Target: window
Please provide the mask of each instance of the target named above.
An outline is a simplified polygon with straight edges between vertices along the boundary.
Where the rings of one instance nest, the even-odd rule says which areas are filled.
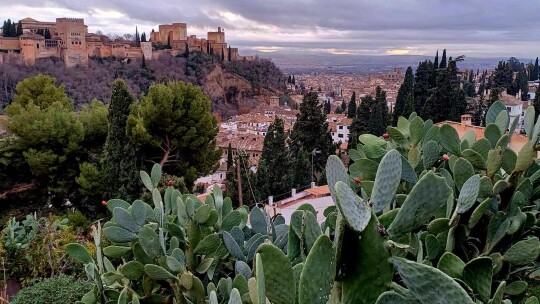
[[[511,112],[511,107],[506,107],[507,111],[510,112]]]
[[[341,130],[342,128],[343,130],[343,126],[342,126],[337,127]]]
[[[339,139],[340,138],[343,138],[343,134],[338,134]]]

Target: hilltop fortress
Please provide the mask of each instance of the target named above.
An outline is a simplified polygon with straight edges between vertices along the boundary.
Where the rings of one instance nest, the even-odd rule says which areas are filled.
[[[140,46],[134,41],[113,41],[107,36],[87,32],[88,28],[83,19],[69,18],[57,18],[55,22],[43,22],[28,18],[21,20],[23,34],[18,37],[0,37],[0,63],[14,62],[29,65],[33,65],[37,59],[52,57],[61,58],[67,67],[82,66],[88,66],[89,57],[103,58],[114,57],[123,59],[128,58],[144,58],[149,61],[167,53],[173,56],[185,54],[186,52],[197,51],[218,56],[226,61],[231,61],[252,58],[239,56],[237,48],[232,48],[226,44],[224,29],[218,28],[216,32],[208,32],[206,39],[198,38],[194,35],[187,36],[187,23],[176,23],[159,25],[159,30],[150,32],[150,42],[140,42]],[[38,34],[40,32],[46,31],[51,34],[50,40]]]

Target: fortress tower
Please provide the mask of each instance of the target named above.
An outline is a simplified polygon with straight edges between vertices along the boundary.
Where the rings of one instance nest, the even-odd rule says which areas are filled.
[[[73,67],[79,65],[84,66],[88,66],[88,55],[86,42],[87,26],[85,26],[83,19],[69,18],[57,18],[56,23],[58,35],[61,39],[62,43],[61,48],[61,57],[64,61],[67,67]]]

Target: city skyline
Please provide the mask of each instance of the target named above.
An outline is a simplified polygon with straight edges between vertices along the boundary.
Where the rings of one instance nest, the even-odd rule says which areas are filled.
[[[150,2],[117,0],[107,1],[102,0],[77,2],[58,0],[43,1],[26,0],[15,3],[4,3],[0,18],[17,20],[29,17],[42,21],[52,21],[56,17],[69,17],[84,18],[91,32],[100,31],[106,34],[134,33],[136,24],[141,32],[149,33],[153,29],[157,30],[157,24],[176,22],[186,22],[193,34],[201,35],[220,26],[226,30],[228,39],[242,50],[260,54],[303,52],[342,55],[432,55],[435,49],[447,48],[449,52],[478,57],[514,56],[524,58],[534,58],[540,46],[538,39],[540,20],[534,13],[540,8],[540,3],[496,1],[442,1],[402,0],[391,3],[384,2],[343,0],[339,1],[310,1],[306,0],[286,1],[278,0],[271,3],[264,1],[180,1],[174,5],[162,0]]]

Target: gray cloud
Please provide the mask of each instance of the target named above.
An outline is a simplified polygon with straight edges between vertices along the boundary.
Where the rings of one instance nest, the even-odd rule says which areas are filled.
[[[540,46],[540,19],[537,14],[540,9],[540,1],[474,0],[397,0],[393,1],[353,0],[187,0],[172,1],[168,0],[141,1],[113,0],[73,1],[69,0],[21,0],[16,5],[13,1],[1,4],[0,19],[22,18],[31,12],[39,14],[40,9],[47,10],[48,14],[32,17],[51,20],[50,13],[78,12],[85,17],[92,30],[100,29],[104,32],[116,32],[128,30],[137,24],[146,32],[159,23],[186,22],[190,33],[202,35],[209,29],[221,26],[227,29],[227,37],[230,42],[248,50],[274,47],[278,51],[307,48],[321,51],[344,50],[360,53],[382,54],[391,50],[408,50],[413,54],[433,53],[434,48],[449,48],[461,53],[468,52],[477,56],[507,56],[536,57]],[[110,12],[124,14],[121,18],[107,17]]]

